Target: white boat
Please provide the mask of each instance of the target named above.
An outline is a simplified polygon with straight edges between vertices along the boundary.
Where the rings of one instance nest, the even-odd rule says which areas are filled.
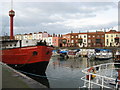
[[[119,90],[120,88],[120,63],[105,63],[107,64],[102,64],[90,67],[83,70],[82,71],[85,75],[81,78],[84,82],[84,85],[81,87],[79,88],[99,88],[103,90],[107,88],[113,90]]]
[[[67,54],[69,58],[75,58],[80,57],[80,55],[79,51],[75,50],[69,50]]]
[[[79,51],[80,55],[80,56],[85,57],[87,57],[87,53],[88,55],[87,50],[88,49],[80,49],[80,53]]]
[[[87,56],[89,59],[92,58],[90,59],[95,58],[95,49],[87,49]]]
[[[99,51],[96,51],[95,55],[95,59],[98,60],[107,60],[112,58],[113,56],[112,52],[106,49],[99,49]]]

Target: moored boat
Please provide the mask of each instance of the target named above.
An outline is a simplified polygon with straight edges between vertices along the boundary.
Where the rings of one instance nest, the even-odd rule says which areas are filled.
[[[32,43],[32,46],[30,41],[32,41],[33,40],[8,40],[6,41],[2,41],[2,62],[7,64],[15,69],[20,70],[26,71],[27,72],[39,74],[45,71],[48,63],[52,54],[52,47],[46,45],[42,43]],[[24,45],[23,44],[25,44],[25,42],[23,41],[28,41],[26,42],[28,44]],[[24,43],[22,44],[20,43]],[[33,45],[34,44],[36,45]]]
[[[108,49],[95,49],[96,53],[95,54],[95,59],[98,60],[108,60],[112,58],[113,57],[112,52]]]
[[[114,60],[115,59],[114,61],[116,62],[120,62],[120,52],[117,50],[115,54]]]
[[[69,58],[76,58],[80,56],[79,50],[69,50],[67,54]]]
[[[51,57],[52,53],[53,47],[46,45],[46,42],[39,41],[35,40],[15,40],[13,34],[13,17],[15,16],[15,12],[11,9],[9,12],[10,20],[10,39],[5,40],[1,40],[0,43],[2,43],[2,50],[1,48],[0,52],[2,52],[2,62],[10,66],[15,69],[30,73],[39,74],[40,74],[44,73]]]

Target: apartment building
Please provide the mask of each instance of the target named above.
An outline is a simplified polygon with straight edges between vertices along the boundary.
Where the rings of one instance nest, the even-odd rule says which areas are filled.
[[[105,32],[101,31],[98,31],[94,32],[88,32],[87,35],[88,47],[104,47],[105,45]]]
[[[111,30],[105,33],[105,46],[109,47],[110,45],[110,47],[115,46],[120,46],[120,32],[118,32],[115,30]]]
[[[23,40],[23,35],[22,34],[18,34],[14,36],[15,38],[15,40]]]
[[[62,47],[62,35],[58,34],[60,35],[57,35],[53,34],[52,40],[53,46],[58,47]]]
[[[73,47],[78,47],[79,46],[78,37],[78,33],[71,33],[71,38],[70,36],[71,41],[70,44],[71,42],[70,46]]]
[[[67,33],[69,34],[62,35],[62,46],[66,47],[70,47],[71,45],[71,33]]]
[[[78,36],[78,46],[81,47],[87,47],[87,33],[79,33]]]
[[[73,33],[73,32],[63,35],[59,35],[61,34],[57,35],[55,34],[51,35],[44,31],[44,32],[33,33],[25,34],[19,34],[15,35],[15,39],[18,40],[24,40],[22,39],[26,40],[31,39],[35,40],[39,40],[46,41],[48,45],[52,45],[58,47],[106,47],[104,46],[108,47],[112,46],[116,47],[120,46],[120,31],[112,30],[111,30],[107,32],[99,31],[94,32],[78,33]]]
[[[36,33],[36,32],[32,34],[32,39],[41,40],[42,40],[42,34],[44,33],[40,32]]]

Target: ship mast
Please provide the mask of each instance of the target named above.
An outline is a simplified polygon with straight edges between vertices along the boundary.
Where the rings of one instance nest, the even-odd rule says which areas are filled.
[[[15,16],[15,12],[13,10],[13,0],[11,0],[11,10],[9,11],[10,21],[10,40],[13,40],[14,39],[13,32],[13,17]]]

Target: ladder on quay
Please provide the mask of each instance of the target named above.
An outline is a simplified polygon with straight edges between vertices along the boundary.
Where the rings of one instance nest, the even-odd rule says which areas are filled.
[[[83,70],[82,71],[85,75],[81,78],[84,82],[84,86],[80,88],[98,88],[102,89],[106,88],[113,89],[120,89],[120,63],[104,63],[106,64],[102,64],[90,67]]]

